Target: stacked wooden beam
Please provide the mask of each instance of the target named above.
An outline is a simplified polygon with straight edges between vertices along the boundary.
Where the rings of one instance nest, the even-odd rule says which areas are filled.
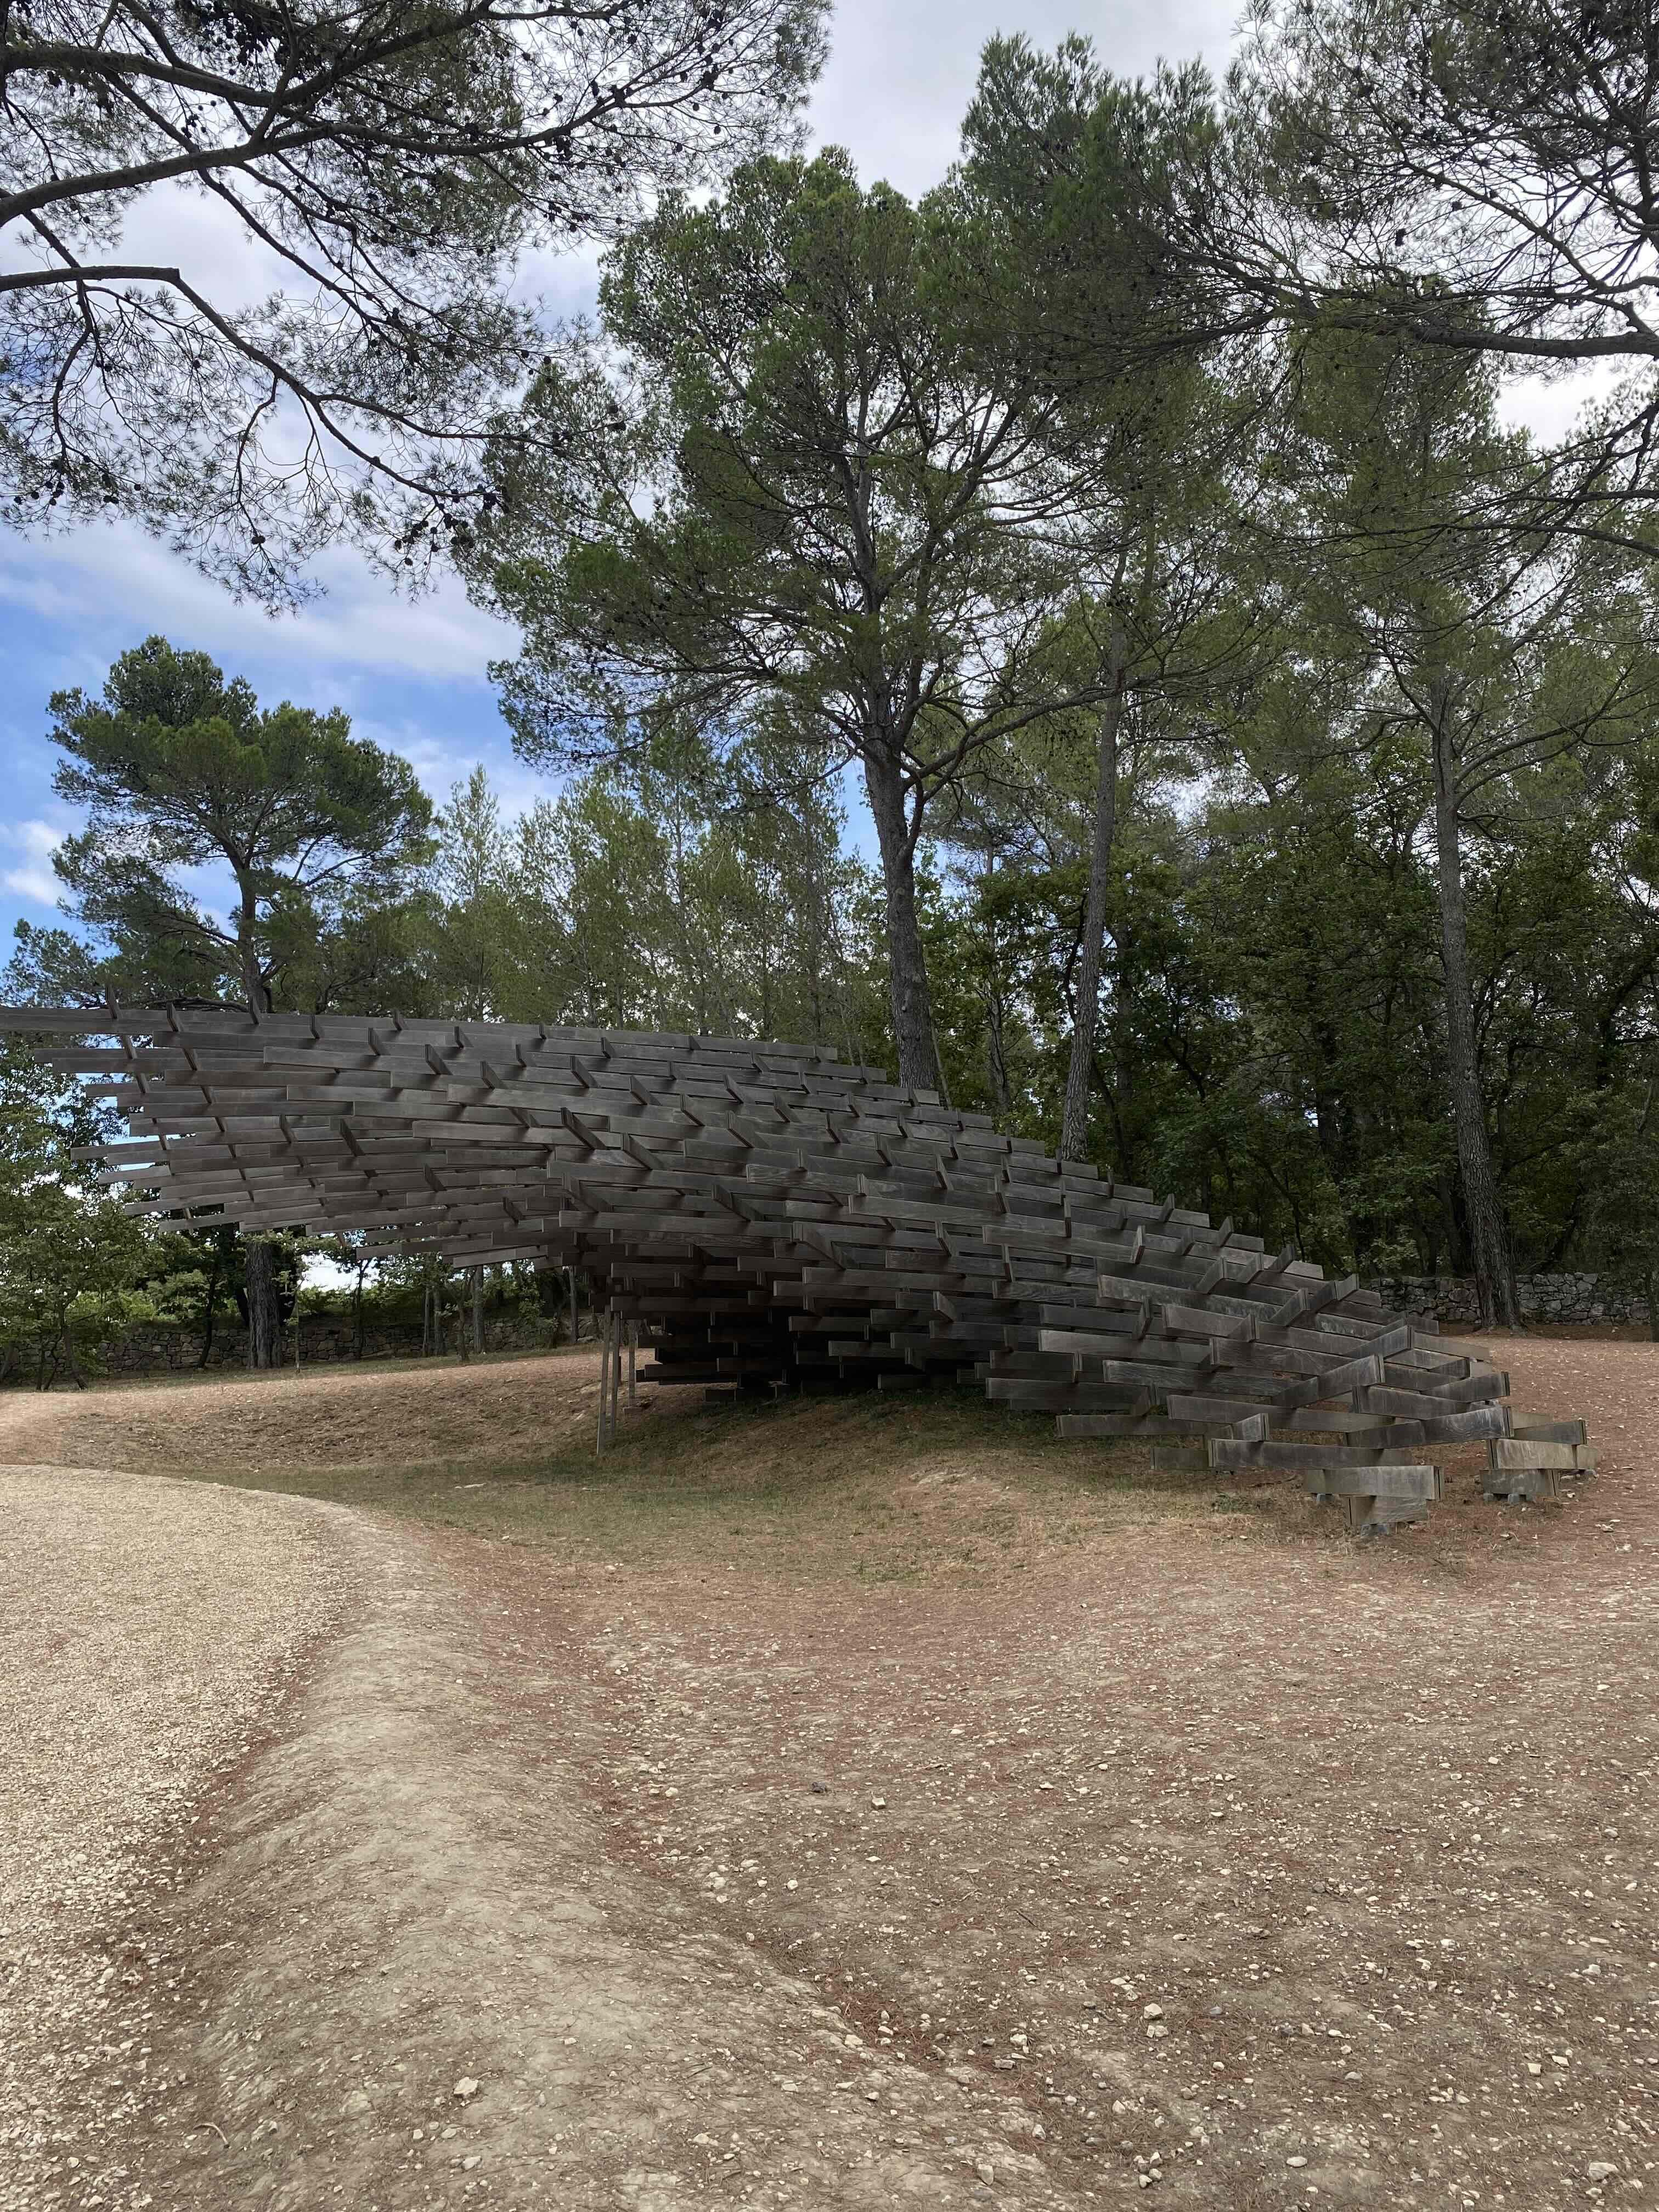
[[[178,1223],[211,1213],[255,1228],[367,1231],[376,1249],[440,1253],[458,1267],[513,1260],[586,1270],[616,1321],[644,1326],[653,1380],[744,1392],[899,1386],[939,1376],[982,1384],[994,1401],[1057,1416],[1061,1434],[1196,1442],[1199,1463],[1216,1471],[1292,1471],[1361,1528],[1419,1515],[1439,1490],[1435,1448],[1479,1439],[1507,1450],[1522,1438],[1504,1403],[1508,1380],[1478,1349],[1441,1340],[1431,1319],[1398,1320],[1370,1292],[1235,1230],[1071,1164],[823,1050],[680,1035],[368,1018],[247,1015],[227,1009],[0,1010],[0,1025],[64,1040],[48,1056],[113,1097],[131,1134],[98,1156],[132,1209]],[[1545,1459],[1502,1466],[1533,1476],[1556,1470],[1554,1434],[1525,1432]]]
[[[1581,1419],[1550,1421],[1513,1416],[1509,1435],[1489,1443],[1485,1494],[1488,1499],[1559,1501],[1571,1484],[1596,1469],[1596,1452],[1587,1442],[1586,1424]]]

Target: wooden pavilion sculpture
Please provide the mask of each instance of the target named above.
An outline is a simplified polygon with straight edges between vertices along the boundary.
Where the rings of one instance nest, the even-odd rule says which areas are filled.
[[[766,1394],[808,1386],[887,1388],[937,1376],[982,1384],[994,1401],[1056,1415],[1061,1434],[1192,1442],[1194,1463],[1217,1470],[1291,1470],[1359,1528],[1420,1517],[1441,1487],[1436,1448],[1487,1441],[1490,1493],[1541,1495],[1587,1462],[1582,1433],[1514,1421],[1504,1376],[1478,1348],[1446,1342],[1431,1318],[1401,1319],[1370,1291],[1220,1224],[1069,1163],[823,1050],[681,1035],[188,1009],[0,1010],[0,1026],[63,1038],[52,1064],[106,1082],[131,1133],[97,1156],[134,1211],[175,1218],[210,1208],[250,1229],[363,1230],[377,1249],[439,1253],[456,1267],[517,1260],[586,1270],[613,1318],[643,1325],[654,1380]]]

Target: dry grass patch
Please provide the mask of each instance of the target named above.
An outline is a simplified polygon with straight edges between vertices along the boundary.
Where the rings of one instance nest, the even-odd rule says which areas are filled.
[[[1048,1417],[1008,1413],[963,1389],[756,1403],[705,1403],[696,1390],[646,1389],[610,1450],[593,1452],[599,1359],[587,1346],[560,1354],[480,1362],[375,1363],[363,1367],[105,1386],[84,1395],[12,1396],[0,1405],[0,1454],[15,1460],[116,1467],[338,1501],[424,1525],[551,1551],[570,1564],[702,1574],[731,1568],[783,1582],[994,1583],[1070,1569],[1097,1546],[1164,1522],[1182,1522],[1219,1540],[1343,1540],[1292,1484],[1274,1479],[1224,1490],[1203,1476],[1155,1472],[1144,1446],[1058,1440]]]

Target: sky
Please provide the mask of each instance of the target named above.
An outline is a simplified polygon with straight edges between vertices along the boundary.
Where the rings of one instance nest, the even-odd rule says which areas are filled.
[[[313,574],[325,595],[298,614],[274,619],[228,597],[132,526],[94,525],[54,540],[27,542],[0,530],[0,663],[12,672],[0,696],[0,959],[20,916],[40,925],[55,920],[52,848],[76,820],[52,794],[47,699],[72,685],[95,693],[114,657],[154,632],[211,654],[228,673],[245,674],[264,702],[347,709],[356,732],[408,757],[436,800],[482,761],[513,811],[548,788],[514,758],[487,672],[490,660],[511,655],[514,637],[448,581],[410,601],[345,550],[329,555]],[[811,118],[814,141],[849,148],[866,181],[883,177],[913,196],[940,179],[951,162],[984,40],[1000,30],[1018,28],[1044,46],[1075,29],[1093,39],[1103,61],[1121,76],[1149,73],[1161,56],[1178,62],[1200,54],[1218,75],[1226,65],[1237,17],[1231,0],[838,0],[830,60],[817,89]],[[195,199],[148,203],[129,234],[152,258],[208,250],[229,286],[257,289],[259,273],[238,240],[203,235],[211,219]],[[579,256],[553,268],[547,293],[557,310],[572,313],[592,302],[596,264]]]
[[[347,551],[328,556],[314,573],[325,595],[297,615],[273,619],[227,595],[132,526],[94,525],[54,540],[27,542],[0,531],[0,664],[11,671],[0,697],[0,959],[10,945],[16,919],[52,923],[59,891],[50,865],[52,848],[76,818],[52,794],[47,699],[73,685],[95,693],[115,656],[154,632],[210,653],[229,672],[246,675],[263,702],[347,709],[356,732],[408,757],[436,799],[482,761],[514,810],[548,788],[514,759],[487,672],[489,661],[513,653],[512,631],[472,606],[453,581],[409,601]],[[814,142],[848,147],[866,181],[883,177],[913,196],[940,179],[952,159],[983,42],[999,30],[1018,28],[1045,46],[1074,29],[1093,38],[1105,63],[1121,74],[1148,73],[1160,56],[1224,64],[1236,16],[1231,0],[838,0],[830,60],[817,88],[811,119]],[[182,199],[150,207],[144,219],[181,246],[204,244],[199,204]],[[574,311],[592,301],[595,264],[584,256],[557,265],[549,291],[558,308]],[[231,280],[250,282],[244,258]]]

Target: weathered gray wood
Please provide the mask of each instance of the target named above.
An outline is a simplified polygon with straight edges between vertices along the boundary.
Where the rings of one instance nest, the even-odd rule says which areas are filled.
[[[1577,1472],[1594,1472],[1597,1458],[1593,1447],[1531,1438],[1494,1439],[1489,1446],[1490,1464],[1496,1469],[1526,1468],[1550,1468]]]
[[[52,1061],[116,1098],[132,1133],[102,1153],[100,1176],[157,1219],[182,1225],[192,1207],[251,1229],[299,1224],[364,1230],[373,1249],[427,1254],[469,1268],[521,1258],[572,1272],[586,1272],[604,1320],[596,1442],[614,1434],[625,1344],[633,1389],[638,1324],[648,1323],[660,1380],[725,1380],[757,1391],[805,1375],[836,1382],[971,1374],[999,1400],[1056,1411],[1066,1436],[1209,1437],[1235,1453],[1212,1463],[1308,1468],[1318,1451],[1334,1477],[1348,1462],[1470,1439],[1581,1448],[1582,1424],[1510,1425],[1504,1377],[1476,1347],[1440,1338],[1431,1316],[1401,1321],[1370,1291],[1147,1191],[1046,1157],[1040,1147],[811,1047],[586,1029],[327,1016],[251,1017],[233,1009],[0,1010],[0,1024],[52,1036]],[[1491,1468],[1492,1478],[1583,1471],[1589,1458],[1575,1449],[1572,1466]],[[1400,1502],[1370,1492],[1377,1515]]]
[[[1357,1447],[1267,1440],[1254,1444],[1219,1439],[1210,1449],[1211,1465],[1221,1468],[1262,1468],[1281,1471],[1362,1469],[1371,1474],[1407,1462],[1411,1448],[1384,1451]]]
[[[1515,1468],[1489,1471],[1484,1482],[1484,1494],[1489,1500],[1558,1502],[1565,1495],[1565,1486],[1572,1478],[1553,1469]]]
[[[1511,1433],[1515,1438],[1559,1443],[1583,1444],[1588,1440],[1585,1425],[1582,1419],[1546,1420],[1514,1413],[1511,1418]]]
[[[1366,1497],[1382,1499],[1436,1499],[1442,1495],[1441,1480],[1437,1469],[1426,1465],[1391,1465],[1370,1468],[1333,1467],[1322,1470],[1304,1470],[1304,1486],[1316,1493],[1340,1497]]]

